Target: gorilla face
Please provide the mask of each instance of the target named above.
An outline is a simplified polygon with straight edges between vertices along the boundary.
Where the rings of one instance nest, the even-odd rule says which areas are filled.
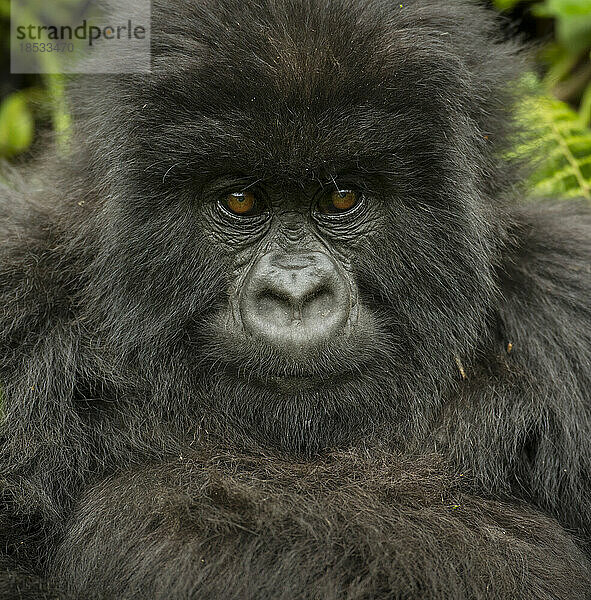
[[[108,190],[108,205],[96,223],[98,251],[88,272],[87,313],[107,339],[118,368],[124,363],[144,381],[160,380],[164,364],[184,381],[175,388],[191,391],[197,419],[293,451],[311,451],[387,430],[403,434],[422,425],[458,377],[458,367],[484,338],[490,303],[497,293],[493,271],[505,230],[499,190],[515,177],[499,160],[506,139],[487,135],[488,128],[502,133],[510,122],[508,97],[499,98],[498,85],[513,74],[491,70],[483,53],[474,53],[461,24],[446,20],[446,7],[428,6],[437,28],[426,17],[408,34],[404,10],[392,11],[391,3],[334,2],[333,11],[320,2],[268,2],[257,4],[253,18],[244,15],[250,8],[228,2],[215,11],[184,3],[177,10],[188,12],[183,31],[168,32],[165,20],[156,24],[153,75],[88,81],[76,104],[98,185]],[[96,133],[97,114],[112,114]],[[479,10],[465,13],[479,22]],[[496,182],[499,172],[506,172],[506,181]]]
[[[394,347],[394,339],[368,304],[362,301],[354,268],[355,251],[385,217],[383,211],[367,192],[369,183],[348,173],[346,178],[280,186],[244,182],[226,177],[214,183],[205,195],[199,217],[204,237],[215,251],[229,276],[211,318],[196,329],[196,336],[201,338],[199,353],[205,363],[216,360],[202,389],[219,389],[217,402],[227,406],[225,412],[237,423],[250,423],[252,430],[283,445],[302,447],[344,435],[350,416],[359,424],[359,411],[373,419],[377,408],[383,410],[389,405],[383,391],[376,387],[375,364],[383,353]]]
[[[281,190],[264,190],[259,187],[227,192],[204,207],[203,221],[210,232],[211,241],[228,256],[233,274],[228,294],[228,303],[218,312],[216,337],[226,337],[229,348],[226,362],[234,364],[236,371],[254,375],[262,382],[272,377],[288,377],[292,385],[302,384],[307,387],[306,378],[346,374],[356,364],[364,362],[362,358],[344,362],[335,355],[328,365],[323,358],[338,346],[341,354],[346,344],[360,345],[359,334],[364,329],[363,340],[372,330],[371,315],[359,301],[359,292],[351,266],[349,246],[366,231],[369,207],[361,192],[353,189],[325,188],[309,191],[295,189],[286,194]],[[249,363],[248,356],[273,355],[275,366],[273,370],[259,360]],[[243,344],[246,356],[233,361],[231,349]]]

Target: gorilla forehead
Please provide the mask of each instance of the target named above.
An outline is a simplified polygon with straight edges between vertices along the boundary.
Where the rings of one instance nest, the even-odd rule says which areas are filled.
[[[514,123],[510,113],[515,91],[505,85],[516,78],[522,69],[514,45],[499,46],[494,17],[468,0],[410,0],[402,4],[384,0],[265,0],[249,3],[227,0],[187,2],[157,0],[152,31],[153,69],[151,74],[82,79],[82,88],[74,104],[81,130],[95,157],[120,156],[116,164],[108,160],[109,177],[122,196],[130,193],[127,182],[168,193],[170,184],[184,178],[235,171],[245,175],[277,181],[332,176],[355,169],[424,180],[426,174],[450,174],[447,189],[469,172],[492,188],[496,197],[516,179],[514,167],[501,166],[497,159],[508,146],[508,135]]]
[[[170,22],[155,23],[154,72],[146,86],[146,96],[156,105],[166,104],[170,109],[155,116],[144,134],[158,147],[183,148],[184,153],[206,160],[208,168],[215,168],[216,159],[224,170],[232,159],[245,170],[268,168],[273,176],[292,173],[295,178],[311,170],[326,168],[329,172],[372,164],[386,154],[395,159],[396,149],[424,134],[430,137],[431,145],[461,106],[462,65],[447,52],[446,32],[416,22],[410,37],[402,8],[390,2],[330,2],[271,0],[255,4],[217,1],[214,8],[198,3],[182,8],[198,14],[200,19],[186,18],[181,27],[181,44],[173,35]]]

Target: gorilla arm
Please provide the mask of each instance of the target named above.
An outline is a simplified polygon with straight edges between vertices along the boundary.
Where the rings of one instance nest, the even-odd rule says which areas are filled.
[[[40,578],[24,571],[19,568],[10,560],[0,557],[0,597],[6,600],[64,600],[65,596],[52,589]]]
[[[584,598],[590,581],[587,560],[555,521],[521,506],[475,498],[464,491],[463,477],[448,478],[435,457],[417,464],[391,455],[367,456],[351,453],[333,454],[321,461],[301,463],[266,457],[241,457],[220,452],[209,456],[182,457],[175,463],[123,474],[88,489],[51,566],[57,583],[81,598],[244,598],[295,600],[313,598],[381,598],[530,599]]]

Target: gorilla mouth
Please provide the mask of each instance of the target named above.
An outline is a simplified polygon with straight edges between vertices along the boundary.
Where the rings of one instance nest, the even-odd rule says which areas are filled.
[[[352,348],[348,352],[339,344],[318,348],[313,355],[309,352],[308,356],[297,357],[281,354],[263,344],[262,347],[251,341],[248,357],[243,353],[241,348],[237,347],[216,361],[217,367],[222,369],[227,377],[245,382],[256,387],[273,388],[284,391],[310,389],[322,389],[328,386],[337,387],[353,378],[357,378],[362,374],[373,370],[369,363],[374,363],[377,357],[373,354],[358,353]]]
[[[259,336],[253,336],[226,326],[226,316],[222,311],[207,323],[203,323],[194,332],[191,348],[198,361],[197,370],[209,367],[223,370],[227,378],[246,382],[256,387],[275,388],[282,390],[325,388],[330,385],[336,387],[352,378],[357,378],[362,374],[375,371],[376,365],[391,362],[398,351],[399,342],[393,332],[381,328],[369,311],[361,310],[355,327],[349,329],[346,335],[336,336],[313,345],[306,345],[299,353],[291,346],[281,346]]]
[[[249,381],[255,385],[273,390],[284,394],[297,393],[307,391],[316,391],[324,389],[328,387],[334,388],[344,384],[353,376],[353,372],[344,372],[337,375],[320,376],[316,375],[285,375],[281,376],[277,375],[268,376],[264,378],[256,377]]]

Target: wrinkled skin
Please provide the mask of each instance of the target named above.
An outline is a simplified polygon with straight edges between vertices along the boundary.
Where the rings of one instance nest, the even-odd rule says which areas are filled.
[[[574,202],[529,202],[520,197],[521,167],[505,159],[516,129],[512,116],[524,56],[515,44],[500,41],[492,15],[468,2],[304,0],[175,2],[154,4],[151,75],[84,76],[72,83],[75,153],[50,153],[29,172],[11,172],[9,185],[0,189],[0,379],[3,391],[0,597],[10,599],[323,599],[590,599],[591,485],[591,216],[588,206]]]

